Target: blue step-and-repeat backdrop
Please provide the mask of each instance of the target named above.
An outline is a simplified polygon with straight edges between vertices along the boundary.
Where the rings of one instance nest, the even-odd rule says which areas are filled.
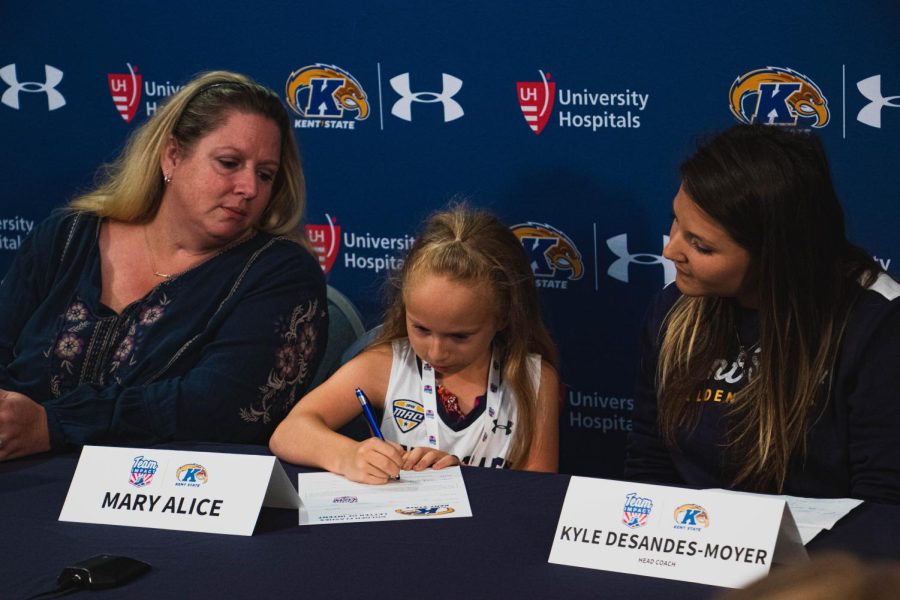
[[[64,2],[11,0],[0,4],[0,268],[4,273],[17,247],[34,224],[92,182],[96,166],[116,156],[124,141],[172,92],[198,72],[214,69],[239,70],[286,95],[308,180],[308,230],[331,284],[352,298],[371,327],[380,320],[382,279],[404,254],[421,219],[456,195],[493,210],[512,226],[532,257],[546,319],[561,350],[566,391],[561,419],[562,471],[613,477],[621,473],[625,433],[630,429],[639,324],[650,297],[673,277],[673,269],[660,256],[670,224],[671,200],[678,186],[678,166],[700,134],[755,120],[814,129],[825,139],[852,236],[896,276],[900,250],[900,5],[895,0],[760,2],[463,1],[331,2],[196,0],[189,2]]]

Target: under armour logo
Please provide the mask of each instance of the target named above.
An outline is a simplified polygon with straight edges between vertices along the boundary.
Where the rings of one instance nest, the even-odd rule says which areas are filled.
[[[430,103],[440,102],[443,106],[444,116],[444,123],[463,117],[464,113],[462,106],[452,98],[460,91],[463,84],[462,80],[442,72],[442,82],[443,88],[440,93],[432,92],[418,92],[414,93],[410,90],[409,73],[403,73],[390,79],[390,83],[393,88],[401,97],[392,107],[392,115],[407,121],[412,121],[412,114],[411,107],[413,102]]]
[[[64,96],[54,88],[63,80],[63,71],[45,64],[45,82],[18,82],[15,64],[10,64],[0,68],[0,77],[9,87],[0,98],[0,102],[16,110],[20,109],[19,92],[34,93],[44,92],[47,96],[48,110],[52,111],[62,107],[66,104]]]
[[[625,283],[629,283],[629,265],[635,263],[641,265],[652,265],[659,264],[663,266],[664,276],[664,283],[668,284],[675,279],[676,271],[674,264],[670,261],[659,255],[644,253],[631,254],[628,249],[627,233],[611,237],[606,241],[608,248],[618,257],[610,266],[607,271],[608,275]],[[668,244],[669,236],[663,235],[663,247]]]
[[[508,420],[506,425],[499,425],[498,422],[499,419],[493,419],[493,424],[494,424],[492,428],[491,433],[496,433],[497,429],[505,430],[507,436],[511,435],[511,431],[513,423],[511,420]]]
[[[857,120],[864,124],[876,128],[881,128],[881,109],[886,106],[896,108],[900,108],[900,103],[893,103],[892,101],[900,100],[900,96],[883,97],[881,90],[881,75],[874,75],[858,82],[857,87],[860,93],[871,102],[864,107],[858,112]]]

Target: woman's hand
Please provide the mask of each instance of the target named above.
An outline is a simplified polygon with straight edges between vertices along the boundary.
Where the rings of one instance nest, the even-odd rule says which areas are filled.
[[[418,447],[408,450],[403,456],[402,469],[409,470],[421,471],[427,468],[440,469],[450,466],[461,464],[459,458],[453,455],[434,449],[423,447]]]
[[[21,393],[4,390],[0,390],[0,460],[7,460],[50,450],[50,443],[46,412],[42,406]]]
[[[399,478],[402,463],[403,449],[398,443],[388,442],[376,438],[372,438],[355,444],[343,459],[340,471],[345,477],[353,481],[369,484],[383,484],[393,479]]]

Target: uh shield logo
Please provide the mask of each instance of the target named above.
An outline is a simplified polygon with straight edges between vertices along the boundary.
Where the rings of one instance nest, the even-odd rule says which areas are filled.
[[[128,74],[108,74],[108,86],[114,104],[120,115],[126,123],[130,123],[134,117],[141,97],[142,80],[142,76],[136,73],[138,67],[132,68],[131,64],[126,62],[129,72]]]
[[[565,233],[548,224],[528,222],[514,225],[511,229],[528,253],[537,286],[566,289],[568,281],[582,279],[584,271],[584,265],[581,254],[573,242]]]
[[[322,225],[316,224],[307,224],[305,227],[307,235],[319,260],[320,266],[326,274],[329,273],[339,252],[341,227],[336,224],[336,220],[332,218],[326,213],[327,224]]]
[[[392,414],[395,422],[403,433],[407,433],[419,425],[424,419],[424,407],[421,403],[407,399],[400,399],[392,401]]]
[[[749,124],[754,123],[787,126],[796,126],[800,120],[814,128],[822,128],[831,120],[827,100],[818,85],[805,75],[788,68],[767,67],[746,73],[736,78],[729,91],[730,110],[738,121]]]
[[[543,131],[552,113],[556,87],[554,82],[549,82],[550,74],[539,70],[541,82],[517,82],[517,96],[519,104],[526,122],[532,131],[537,135]]]
[[[299,69],[291,73],[286,82],[286,99],[291,109],[302,117],[329,120],[354,119],[358,121],[366,120],[370,111],[367,97],[360,83],[348,72],[334,65],[317,63]]]

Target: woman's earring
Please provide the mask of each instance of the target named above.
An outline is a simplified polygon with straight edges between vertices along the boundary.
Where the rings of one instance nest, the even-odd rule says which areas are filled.
[[[172,180],[170,175],[168,173],[164,173],[164,175],[163,179],[165,184],[167,184],[171,183]]]

